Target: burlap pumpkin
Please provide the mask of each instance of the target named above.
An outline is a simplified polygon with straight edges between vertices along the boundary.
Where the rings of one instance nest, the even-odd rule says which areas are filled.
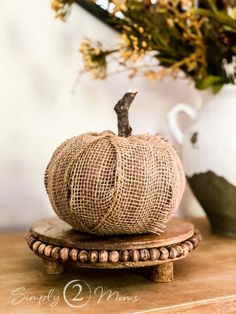
[[[168,142],[158,135],[132,135],[128,137],[118,136],[108,130],[102,133],[87,133],[67,140],[56,150],[46,170],[45,179],[45,184],[52,206],[59,217],[78,230],[99,235],[143,233],[149,232],[159,234],[163,231],[170,216],[177,209],[183,193],[185,180],[181,164],[176,152]]]

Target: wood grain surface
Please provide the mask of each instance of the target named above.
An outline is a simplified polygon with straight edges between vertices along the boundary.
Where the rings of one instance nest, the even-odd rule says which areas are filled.
[[[15,234],[1,234],[0,239],[0,313],[35,313],[84,313],[88,314],[107,313],[157,313],[172,314],[179,313],[183,314],[220,313],[236,313],[236,240],[210,234],[208,223],[204,220],[199,220],[194,222],[203,235],[203,239],[198,249],[187,258],[175,263],[175,280],[169,283],[154,283],[141,276],[140,272],[123,269],[116,270],[78,269],[67,271],[62,275],[55,276],[45,275],[42,261],[31,252],[25,242],[25,233]],[[84,302],[88,300],[88,304],[78,308],[70,307],[63,298],[63,291],[67,285],[66,296],[70,303],[76,296],[78,289],[73,289],[69,283],[74,280],[81,280],[89,286],[90,290],[83,285],[81,296]],[[106,295],[100,300],[101,289],[105,292],[112,291],[113,295],[109,299]],[[88,299],[90,291],[92,296]],[[17,305],[12,304],[18,301]]]
[[[191,237],[194,232],[194,227],[191,223],[173,217],[168,223],[164,233],[162,235],[158,236],[154,234],[127,235],[115,236],[105,236],[103,237],[77,232],[70,226],[56,217],[40,220],[34,224],[31,229],[31,232],[35,237],[44,242],[60,246],[93,250],[111,250],[115,248],[116,250],[129,249],[149,248],[165,246],[183,241]]]

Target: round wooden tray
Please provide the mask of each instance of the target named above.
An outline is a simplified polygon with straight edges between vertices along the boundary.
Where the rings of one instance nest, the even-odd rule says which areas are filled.
[[[159,236],[153,234],[131,235],[107,236],[103,237],[82,233],[75,230],[66,223],[56,217],[54,218],[40,220],[35,223],[30,230],[26,238],[29,247],[33,250],[35,254],[42,258],[46,264],[46,272],[49,274],[58,274],[63,272],[63,265],[68,264],[75,267],[110,268],[150,267],[151,271],[151,279],[156,282],[165,282],[173,280],[173,262],[187,256],[193,249],[197,247],[201,237],[199,232],[195,229],[193,224],[173,217],[169,222],[163,234]]]

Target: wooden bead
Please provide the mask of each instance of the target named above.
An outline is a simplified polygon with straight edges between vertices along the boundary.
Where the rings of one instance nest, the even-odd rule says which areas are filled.
[[[101,250],[99,253],[99,262],[105,263],[108,262],[108,252],[105,250]]]
[[[138,250],[134,249],[135,250],[130,250],[130,257],[131,261],[137,262],[137,260],[138,262],[140,258],[140,254]]]
[[[198,246],[198,242],[199,242],[197,237],[195,236],[194,236],[188,240],[193,244],[193,246],[194,248]]]
[[[27,243],[30,248],[32,248],[33,245],[36,241],[36,239],[32,237],[31,239],[30,237]]]
[[[63,261],[68,261],[69,255],[69,249],[64,247],[64,248],[61,249],[59,253],[59,258]]]
[[[187,255],[189,252],[189,247],[184,243],[182,243],[181,246],[183,250],[183,255]]]
[[[80,250],[78,257],[79,257],[79,261],[82,262],[87,262],[88,260],[88,252],[86,250],[82,250],[81,252]]]
[[[53,247],[52,245],[47,245],[44,250],[44,255],[48,257],[50,256],[52,251]]]
[[[32,233],[28,232],[25,237],[25,238],[27,242],[29,238],[33,236],[30,234]]]
[[[202,240],[202,236],[197,229],[196,231],[195,229],[195,232],[193,236],[191,239],[188,239],[190,242],[192,238],[195,238],[196,238],[197,244]]]
[[[159,250],[155,248],[151,248],[149,251],[150,255],[150,260],[158,260],[160,256],[160,254]]]
[[[58,260],[59,258],[59,253],[61,248],[59,247],[54,247],[51,252],[51,257],[54,259]]]
[[[109,261],[113,263],[116,262],[120,261],[119,260],[119,255],[118,251],[110,251],[109,254]]]
[[[175,246],[175,247],[178,253],[178,257],[182,255],[183,253],[183,249],[181,245],[179,245]]]
[[[178,251],[175,249],[177,248],[171,247],[169,249],[169,258],[174,259],[178,256]]]
[[[120,251],[120,261],[121,261],[125,262],[129,260],[130,255],[128,250],[124,250]]]
[[[46,244],[42,243],[38,248],[38,253],[42,255],[44,252],[44,250],[46,246]]]
[[[146,249],[141,249],[140,252],[140,259],[141,261],[145,261],[150,259],[150,254],[148,250]]]
[[[199,230],[196,234],[196,236],[198,240],[199,243],[202,239],[202,236],[199,232]]]
[[[33,239],[35,238],[33,236],[29,236],[27,237],[26,238],[26,242],[28,243]],[[35,241],[36,241],[36,240],[35,239]]]
[[[162,247],[158,250],[160,250],[160,260],[165,260],[169,258],[169,253],[168,249],[164,248],[166,247]]]
[[[35,250],[35,253],[38,249],[38,247],[43,243],[41,241],[37,241],[33,244],[32,248],[34,252]]]
[[[184,243],[188,246],[189,251],[190,253],[193,249],[193,244],[189,241],[185,241]]]
[[[69,253],[69,256],[72,261],[76,262],[78,257],[78,249],[71,249]]]
[[[98,258],[98,252],[96,251],[90,251],[88,255],[88,258],[89,262],[93,263],[97,262]]]

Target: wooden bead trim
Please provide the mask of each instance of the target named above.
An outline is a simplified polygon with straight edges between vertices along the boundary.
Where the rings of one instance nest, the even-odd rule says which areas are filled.
[[[198,245],[201,240],[201,236],[197,229],[192,237],[180,243],[169,246],[157,248],[143,249],[119,250],[121,251],[111,250],[102,250],[98,251],[94,250],[81,250],[74,248],[61,247],[50,245],[38,240],[30,233],[27,234],[26,239],[28,246],[37,254],[41,256],[50,257],[57,261],[66,262],[69,260],[73,262],[90,263],[100,262],[101,263],[133,262],[146,261],[153,261],[158,260],[162,261],[176,259],[185,256],[198,246]]]

